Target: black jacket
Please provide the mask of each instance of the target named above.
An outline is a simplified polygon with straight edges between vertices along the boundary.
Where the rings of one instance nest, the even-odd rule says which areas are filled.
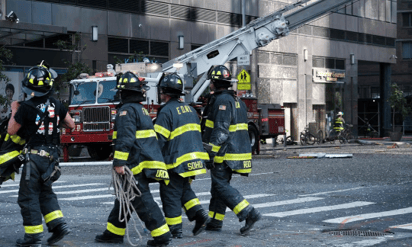
[[[194,109],[185,103],[180,102],[176,99],[171,99],[162,107],[156,120],[155,129],[158,135],[159,144],[162,150],[167,169],[175,172],[184,177],[188,177],[198,175],[206,172],[204,164],[204,160],[209,160],[209,156],[204,150],[202,142],[201,131],[198,115]]]
[[[146,109],[139,103],[127,103],[122,105],[118,111],[114,127],[113,138],[115,152],[114,155],[113,166],[122,166],[127,165],[135,176],[143,171],[147,178],[159,180],[164,180],[168,184],[169,178],[163,158],[157,140],[152,121]]]
[[[225,162],[235,173],[246,174],[251,172],[252,164],[251,146],[248,131],[248,125],[246,105],[241,100],[236,98],[233,91],[223,90],[225,91],[217,91],[209,100],[207,111],[205,117],[205,130],[203,136],[203,141],[212,145],[213,147],[211,156],[214,156],[214,163],[221,163]]]

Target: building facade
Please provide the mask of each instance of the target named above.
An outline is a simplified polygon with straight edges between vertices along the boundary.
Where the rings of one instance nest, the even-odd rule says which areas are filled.
[[[21,0],[0,0],[2,13],[16,12],[20,23],[14,23],[4,20],[4,13],[0,22],[1,43],[13,51],[13,65],[8,67],[11,71],[23,71],[43,58],[63,73],[67,65],[64,61],[82,61],[95,71],[105,70],[108,63],[125,62],[131,55],[135,58],[147,57],[153,61],[164,62],[226,35],[242,26],[242,1],[238,0],[47,0],[41,1]],[[320,129],[327,133],[330,125],[338,111],[343,111],[346,121],[358,128],[359,64],[371,62],[379,65],[379,73],[378,88],[380,88],[381,98],[385,99],[391,75],[391,65],[395,63],[395,41],[397,33],[397,1],[389,0],[356,0],[333,13],[306,24],[286,37],[274,41],[267,46],[253,51],[250,65],[238,69],[235,61],[228,64],[236,75],[243,68],[249,71],[252,79],[252,94],[258,97],[260,103],[280,104],[285,108],[287,129],[297,140],[300,131],[311,122],[316,130]],[[294,0],[245,0],[246,22],[267,15],[288,4],[294,3]],[[78,38],[80,45],[74,53],[63,50],[56,45],[57,40],[73,43],[74,37]],[[381,128],[388,124],[388,105],[382,101]],[[179,38],[183,36],[183,46],[179,47]]]

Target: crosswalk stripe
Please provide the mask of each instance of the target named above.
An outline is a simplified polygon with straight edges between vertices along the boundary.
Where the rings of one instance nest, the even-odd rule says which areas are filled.
[[[264,216],[279,217],[283,217],[302,214],[307,214],[328,211],[351,208],[374,204],[376,203],[370,202],[366,202],[358,201],[356,202],[343,204],[331,206],[317,207],[304,209],[288,211],[281,212],[275,213],[263,214]]]
[[[394,226],[391,226],[390,229],[396,229],[394,228],[399,229],[403,229],[412,230],[412,223],[408,223],[406,224]]]
[[[412,207],[408,207],[408,208],[387,211],[376,213],[372,213],[364,214],[349,216],[341,217],[333,219],[330,219],[322,222],[329,223],[344,224],[356,221],[366,220],[369,219],[383,217],[412,213]]]
[[[108,188],[98,188],[96,189],[92,189],[80,190],[64,191],[55,192],[55,194],[73,194],[88,193],[100,191],[108,191],[108,193],[112,193],[113,191],[108,190]],[[18,197],[18,195],[12,195],[14,196],[9,196],[12,197]]]
[[[1,187],[0,189],[1,191],[1,188],[16,187],[17,187],[21,184],[17,181],[16,183],[10,184],[2,184],[0,187]],[[54,181],[54,185],[56,183],[63,183],[67,181],[57,181],[55,183]]]
[[[332,191],[321,192],[312,194],[308,194],[300,195],[298,195],[302,197],[305,196],[315,196],[327,194],[341,192],[356,190],[360,189],[364,189],[366,187],[355,187],[353,188],[340,190]]]
[[[88,186],[103,185],[103,183],[91,183],[87,184],[81,184],[67,185],[57,186],[53,186],[53,189],[66,188],[70,188],[79,187]],[[18,189],[16,189],[14,190],[0,191],[0,194],[10,193],[14,192],[18,192]]]
[[[255,194],[257,195],[252,195],[244,196],[245,199],[259,198],[264,197],[273,196],[276,194]],[[201,193],[196,193],[196,196],[210,195],[210,192],[199,192]],[[205,200],[199,201],[201,205],[202,204],[209,204],[210,202],[210,198],[209,200]],[[154,197],[155,202],[156,201],[160,201],[162,199],[159,197]],[[106,204],[110,205],[111,203],[113,206],[114,202],[104,202],[101,204]]]
[[[113,197],[114,199],[114,195],[110,194],[105,194],[107,195],[100,195],[88,196],[76,197],[60,198],[57,200],[62,201],[75,201],[91,199],[108,198]]]
[[[276,206],[291,204],[294,204],[308,202],[320,200],[324,199],[325,198],[315,197],[303,197],[305,198],[301,198],[289,200],[280,201],[265,203],[257,204],[253,204],[253,207],[256,208],[260,208]]]

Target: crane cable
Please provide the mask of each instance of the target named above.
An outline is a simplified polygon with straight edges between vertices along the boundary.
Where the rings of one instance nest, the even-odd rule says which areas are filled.
[[[138,183],[130,169],[126,166],[124,166],[125,174],[121,175],[116,172],[114,168],[112,171],[112,180],[111,184],[113,185],[115,197],[119,202],[120,207],[119,210],[119,222],[126,222],[126,234],[128,242],[133,246],[137,246],[137,244],[133,244],[130,239],[129,235],[128,226],[127,228],[128,223],[127,216],[129,216],[133,221],[133,226],[139,237],[139,241],[143,238],[137,228],[136,220],[132,216],[133,212],[137,213],[133,205],[133,200],[137,197],[141,197],[142,193],[137,186]],[[140,223],[144,230],[143,224],[139,218]]]

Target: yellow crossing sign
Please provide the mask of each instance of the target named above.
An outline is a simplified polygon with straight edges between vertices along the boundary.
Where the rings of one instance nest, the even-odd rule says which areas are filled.
[[[239,90],[251,90],[251,86],[250,81],[251,83],[251,78],[247,71],[243,69],[238,75],[237,77],[238,81],[237,88]]]

